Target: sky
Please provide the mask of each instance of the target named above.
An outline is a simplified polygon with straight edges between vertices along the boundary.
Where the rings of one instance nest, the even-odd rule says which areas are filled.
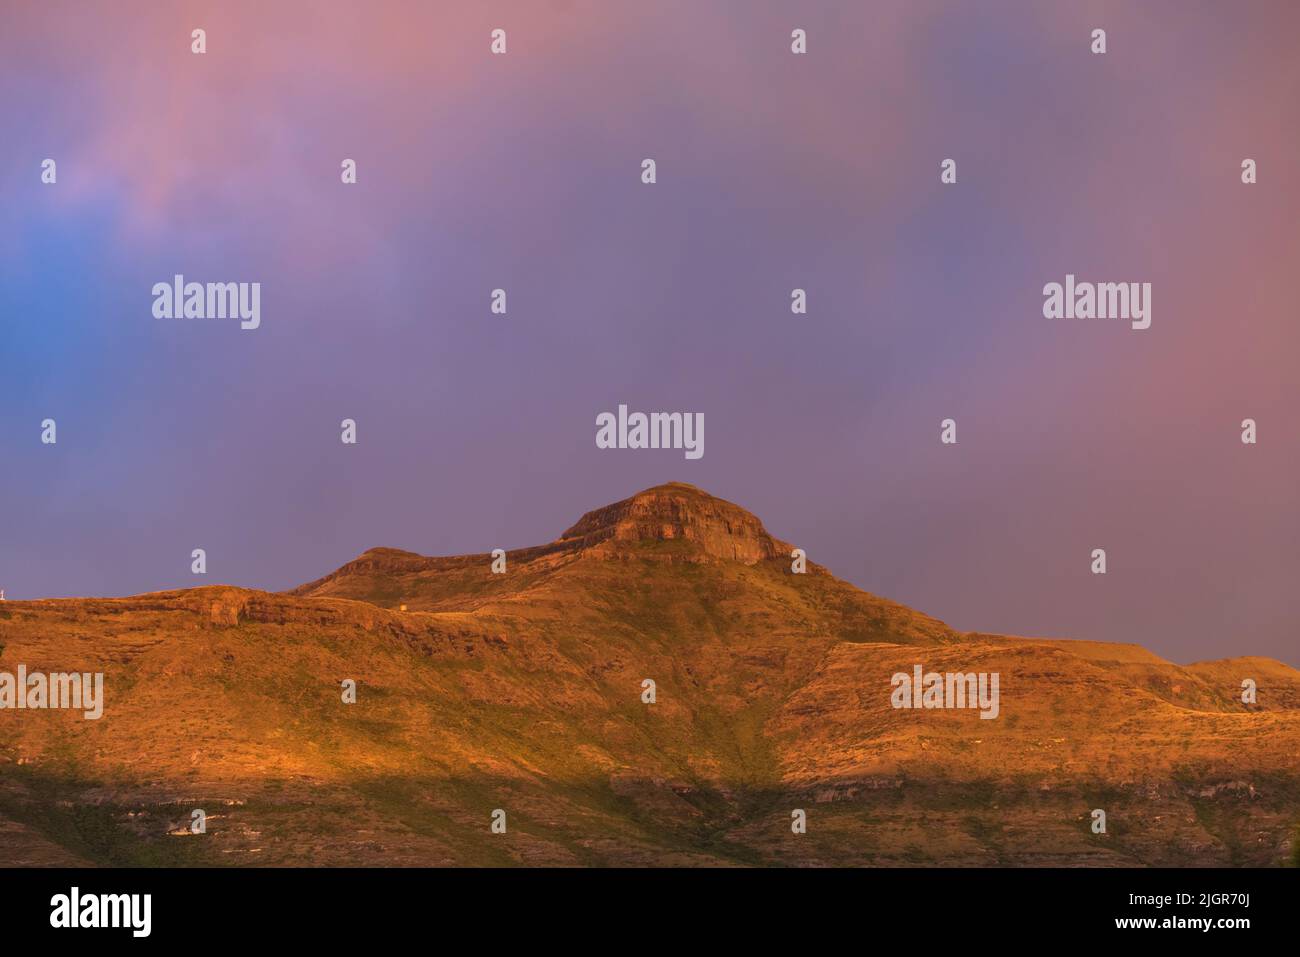
[[[550,542],[585,512],[661,482],[685,481],[744,506],[839,577],[968,630],[1139,643],[1178,662],[1260,654],[1300,665],[1300,541],[1296,275],[1300,256],[1299,6],[1288,3],[603,2],[431,3],[5,2],[0,14],[0,585],[11,598],[127,594],[218,582],[279,590],[319,577],[374,545],[455,555]],[[1151,282],[1152,326],[1043,317],[1043,286],[1070,273],[1087,282]],[[261,323],[154,319],[151,288],[179,273],[196,282],[261,282]],[[704,413],[706,451],[597,449],[595,418],[618,408]],[[791,314],[791,289],[807,289],[808,314]],[[207,550],[207,577],[191,575],[191,551]],[[492,289],[507,290],[507,315],[490,313]],[[957,421],[957,444],[940,443],[942,419]],[[790,52],[792,29],[806,29],[808,53]],[[1242,159],[1257,160],[1258,183],[1241,183]],[[1242,419],[1257,420],[1258,443],[1241,443]],[[507,54],[490,53],[492,29],[506,30]],[[357,421],[357,444],[340,442],[342,419]],[[1106,549],[1107,574],[1091,573],[1093,548]],[[357,161],[357,183],[340,182],[343,159]],[[40,442],[44,419],[57,421],[57,444]],[[41,183],[43,159],[56,159],[57,183]],[[207,53],[191,53],[193,29],[206,30]],[[939,181],[945,158],[956,160],[957,183]],[[657,182],[641,182],[642,159],[656,160]],[[1090,52],[1095,28],[1106,30],[1107,52]]]

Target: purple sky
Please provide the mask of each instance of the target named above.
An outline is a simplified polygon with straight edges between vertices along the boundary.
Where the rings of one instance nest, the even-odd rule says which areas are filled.
[[[219,581],[278,590],[315,578],[376,544],[446,555],[544,543],[586,511],[663,481],[685,480],[744,506],[841,577],[968,629],[1137,642],[1178,661],[1261,653],[1300,665],[1300,542],[1296,277],[1300,254],[1299,8],[1293,4],[785,3],[765,2],[358,4],[322,19],[319,3],[17,3],[0,16],[0,584],[11,597],[124,594]],[[1152,282],[1153,327],[1042,318],[1042,287],[1069,272],[1094,281]],[[263,325],[153,319],[151,286],[180,272],[197,281],[261,281]],[[705,456],[595,448],[595,416],[618,406],[705,413]],[[192,548],[208,550],[208,578],[189,574]],[[488,313],[492,288],[508,289],[508,316]],[[487,52],[492,27],[508,30],[507,56]],[[808,289],[809,315],[789,314],[793,287]],[[958,445],[940,446],[939,421],[957,419]],[[808,55],[789,53],[792,28],[808,30]],[[344,417],[358,420],[359,445],[339,443]],[[40,420],[57,419],[58,445],[40,444]],[[1239,442],[1244,417],[1259,421],[1259,444]],[[1088,571],[1094,547],[1108,550],[1108,575]],[[342,158],[358,161],[358,184],[339,183]],[[1244,157],[1259,161],[1259,183],[1239,182]],[[657,159],[658,184],[639,182],[643,157]],[[943,158],[957,159],[958,184],[939,183]],[[1089,52],[1092,28],[1107,29],[1108,53]],[[207,29],[208,53],[189,53],[193,28]],[[58,184],[39,182],[44,157],[57,159]]]

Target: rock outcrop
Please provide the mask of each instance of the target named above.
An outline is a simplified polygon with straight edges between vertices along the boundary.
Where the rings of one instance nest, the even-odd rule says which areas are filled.
[[[594,550],[608,543],[678,542],[694,546],[700,557],[738,561],[748,564],[789,555],[790,547],[772,537],[756,516],[737,505],[712,496],[687,483],[670,483],[648,489],[621,501],[587,513],[561,536],[560,543]]]

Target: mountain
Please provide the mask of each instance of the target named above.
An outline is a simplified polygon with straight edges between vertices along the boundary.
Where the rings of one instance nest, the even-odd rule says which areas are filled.
[[[494,574],[489,554],[439,558],[376,547],[324,577],[282,594],[219,585],[121,598],[12,601],[0,605],[0,670],[104,672],[106,706],[100,721],[59,710],[0,711],[0,863],[311,865],[921,865],[1275,865],[1288,859],[1300,810],[1300,672],[1262,657],[1177,666],[1137,646],[957,632],[938,620],[855,588],[812,562],[795,575],[791,545],[772,536],[753,514],[691,486],[673,482],[588,513],[551,544],[507,552],[505,574]],[[893,677],[923,672],[999,674],[998,717],[982,719],[980,710],[893,708]],[[207,833],[189,833],[193,809],[206,811]],[[1257,704],[1240,701],[1245,678],[1258,684]],[[356,704],[342,702],[341,682],[356,681]],[[1106,811],[1106,833],[1092,833],[1093,809]],[[794,810],[806,812],[807,833],[792,833]],[[495,810],[505,811],[506,833],[490,829]],[[642,701],[645,680],[654,681],[654,703]]]

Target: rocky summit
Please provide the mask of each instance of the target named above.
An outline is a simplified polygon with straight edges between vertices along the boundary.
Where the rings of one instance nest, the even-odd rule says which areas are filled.
[[[1261,657],[1175,665],[1137,646],[963,632],[840,580],[812,561],[798,574],[793,546],[772,536],[753,514],[691,486],[673,482],[589,512],[551,543],[494,555],[433,557],[379,547],[286,594],[217,586],[132,596],[0,603],[0,672],[48,676],[49,688],[71,688],[60,675],[103,675],[100,718],[50,706],[0,711],[0,864],[333,865],[1278,865],[1292,858],[1300,806],[1300,671]],[[1242,701],[1246,679],[1258,690],[1254,701]],[[978,704],[965,707],[963,676]]]
[[[676,552],[683,558],[732,560],[751,565],[766,559],[788,558],[792,547],[772,538],[757,518],[742,508],[709,495],[692,486],[682,483],[672,483],[647,490],[617,503],[588,513],[562,535],[560,541],[585,550],[610,542],[601,554],[636,554],[636,546],[643,543],[679,543],[690,547]]]

